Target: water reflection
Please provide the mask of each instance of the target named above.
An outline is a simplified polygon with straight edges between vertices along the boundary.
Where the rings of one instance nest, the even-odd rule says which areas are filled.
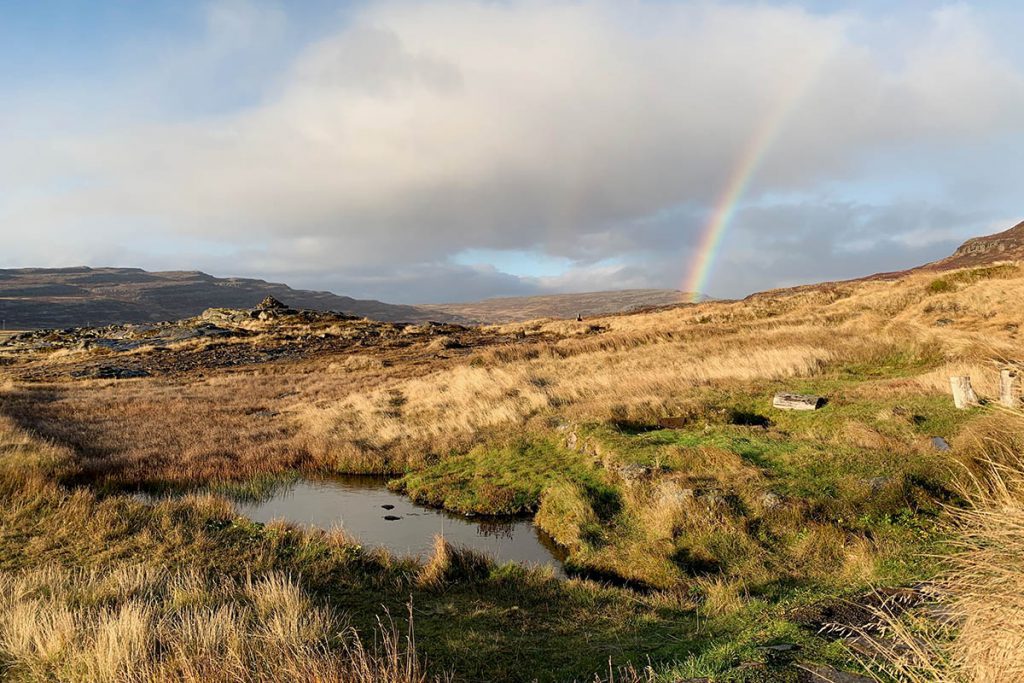
[[[259,496],[250,496],[235,504],[240,514],[264,523],[279,519],[299,524],[342,529],[365,545],[385,547],[393,553],[425,558],[430,555],[435,535],[442,534],[450,543],[475,549],[492,557],[498,562],[514,561],[526,564],[552,565],[561,576],[564,552],[543,532],[526,519],[467,518],[414,504],[406,497],[388,490],[382,477],[347,476],[324,479],[301,479],[264,489]]]

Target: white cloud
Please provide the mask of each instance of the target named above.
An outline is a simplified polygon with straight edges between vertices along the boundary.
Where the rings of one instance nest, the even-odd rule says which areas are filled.
[[[619,256],[651,259],[647,284],[676,285],[702,219],[759,126],[800,83],[793,106],[752,185],[752,198],[771,192],[815,192],[834,179],[871,175],[878,154],[898,149],[911,156],[1023,132],[1024,83],[1017,65],[1005,61],[964,7],[940,10],[902,35],[900,49],[882,51],[863,37],[873,31],[871,17],[812,14],[793,6],[587,2],[488,2],[446,1],[369,3],[341,27],[271,73],[246,74],[273,84],[256,102],[226,113],[149,122],[83,135],[48,130],[44,136],[3,141],[10,151],[0,161],[7,200],[0,196],[0,230],[24,236],[4,260],[37,258],[54,238],[71,243],[118,242],[131,225],[152,234],[217,241],[245,256],[245,266],[287,275],[405,267],[427,271],[464,249],[540,249],[581,261],[579,269],[538,287],[564,288],[587,282],[638,286],[645,278],[634,270],[604,271],[585,264]],[[217,64],[283,32],[284,12],[239,2],[220,2],[207,12],[207,39],[188,58]],[[788,277],[767,267],[759,286]],[[762,234],[785,233],[786,225],[761,226]]]

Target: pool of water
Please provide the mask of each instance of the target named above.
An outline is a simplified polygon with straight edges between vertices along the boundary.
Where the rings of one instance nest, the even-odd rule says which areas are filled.
[[[279,486],[258,502],[235,502],[238,513],[255,521],[265,523],[278,520],[324,528],[341,528],[367,547],[384,547],[393,553],[426,559],[431,553],[435,535],[441,534],[453,545],[467,547],[485,553],[500,563],[512,561],[525,564],[553,566],[558,575],[564,575],[562,568],[564,554],[550,537],[526,519],[469,518],[414,504],[410,499],[387,489],[383,478],[350,476],[325,479],[301,479]]]

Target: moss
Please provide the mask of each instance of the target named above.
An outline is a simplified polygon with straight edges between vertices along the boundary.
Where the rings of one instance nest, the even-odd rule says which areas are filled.
[[[574,482],[584,487],[595,503],[595,509],[605,514],[615,506],[616,494],[603,481],[599,473],[579,454],[561,447],[552,439],[520,439],[494,445],[482,445],[463,455],[448,458],[425,469],[409,473],[392,483],[392,489],[408,494],[415,501],[461,513],[490,514],[522,514],[536,511],[545,488],[564,482]]]

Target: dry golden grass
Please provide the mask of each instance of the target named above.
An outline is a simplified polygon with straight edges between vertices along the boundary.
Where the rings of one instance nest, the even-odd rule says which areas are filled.
[[[746,591],[744,584],[741,580],[718,577],[702,577],[696,582],[705,598],[700,608],[706,615],[719,616],[727,615],[742,609],[744,605],[744,595]]]
[[[553,425],[602,422],[652,424],[660,418],[701,413],[694,405],[700,390],[741,391],[814,377],[830,382],[847,370],[858,377],[839,399],[930,397],[947,392],[949,374],[971,373],[980,395],[993,397],[996,364],[1020,359],[1018,328],[1024,324],[1024,308],[1006,305],[1024,298],[1024,275],[1016,265],[994,277],[962,277],[938,293],[931,285],[935,274],[770,293],[739,302],[711,303],[647,314],[488,328],[479,334],[508,341],[446,356],[447,341],[410,339],[402,352],[341,353],[293,362],[127,381],[20,382],[17,365],[1,368],[0,414],[14,426],[47,437],[57,445],[33,452],[15,438],[0,443],[6,467],[29,455],[70,480],[121,485],[148,483],[191,484],[300,470],[400,472],[434,462],[510,431],[551,438]],[[876,537],[831,522],[871,497],[902,496],[901,481],[877,486],[859,475],[837,481],[835,509],[811,508],[797,496],[767,504],[764,469],[721,446],[666,447],[659,452],[674,471],[628,481],[615,473],[621,463],[615,450],[583,454],[620,495],[621,510],[612,520],[578,483],[560,482],[542,491],[536,521],[590,569],[657,587],[694,586],[707,613],[730,616],[745,606],[747,590],[788,577],[833,584],[866,584],[898,551]],[[361,660],[339,614],[324,612],[281,576],[252,587],[171,573],[142,577],[74,576],[85,586],[116,584],[118,597],[91,603],[70,597],[60,578],[7,573],[1,593],[23,596],[3,603],[0,662],[23,678],[98,680],[136,666],[153,680],[216,678],[211,661],[257,680],[271,680],[262,644],[298,679],[336,680],[358,670],[413,681],[403,662],[386,653]],[[966,552],[946,591],[967,617],[948,662],[962,679],[971,666],[1011,678],[971,674],[970,680],[1014,680],[1019,629],[1020,584],[1020,478],[1006,455],[998,479],[976,467],[972,511],[961,518]],[[844,419],[835,431],[810,423],[785,436],[862,450],[849,457],[908,460],[931,450],[909,426],[914,414],[871,406],[871,412]],[[442,591],[477,574],[478,560],[441,542],[418,578],[418,588]],[[131,524],[131,516],[116,499],[91,508],[69,493],[60,514],[95,514],[98,527]],[[989,454],[998,421],[976,420],[953,439],[956,452]],[[52,558],[70,540],[59,528],[32,550]],[[774,551],[756,540],[747,524],[753,519],[777,538]],[[52,597],[18,588],[32,581],[53,581]],[[1011,453],[1024,453],[1017,430],[999,437]],[[70,360],[59,356],[32,362],[62,367]],[[134,585],[148,586],[145,600],[130,591]],[[188,504],[208,507],[222,504],[197,498]],[[102,554],[102,538],[89,549]]]
[[[721,380],[771,379],[810,374],[831,358],[829,350],[804,346],[742,351],[724,350],[717,355],[701,355],[677,344],[664,343],[633,348],[564,357],[551,356],[490,367],[461,366],[348,397],[333,407],[302,409],[296,416],[311,437],[310,451],[323,460],[331,452],[343,461],[363,462],[371,453],[387,453],[390,457],[405,456],[399,465],[418,464],[417,456],[466,449],[483,430],[523,423],[546,411],[572,418],[605,419],[644,410],[650,416],[664,415],[694,386]]]
[[[973,448],[979,458],[978,466],[961,477],[960,491],[967,505],[951,509],[955,546],[948,571],[933,587],[938,600],[940,618],[925,616],[900,617],[886,612],[880,615],[890,628],[889,638],[872,640],[878,654],[873,663],[882,678],[921,683],[995,683],[1024,680],[1024,497],[1024,414],[1004,411],[962,437],[963,447]]]
[[[455,581],[475,581],[486,577],[491,564],[487,557],[471,549],[455,547],[448,543],[441,534],[434,537],[433,551],[430,558],[422,567],[417,578],[418,585],[423,588],[434,589],[444,588],[446,584]]]
[[[979,394],[995,396],[993,363],[1019,355],[1013,339],[1024,318],[1020,310],[997,304],[1024,295],[1024,280],[1016,269],[1012,279],[976,280],[953,292],[930,296],[926,287],[934,275],[916,275],[897,282],[847,283],[834,290],[815,290],[756,297],[744,302],[715,303],[636,316],[617,316],[580,323],[563,321],[497,328],[504,332],[524,332],[523,343],[485,350],[470,363],[349,395],[334,405],[301,407],[295,416],[311,438],[311,450],[322,459],[327,452],[361,464],[386,452],[400,464],[416,466],[423,454],[465,449],[481,432],[499,426],[524,424],[539,414],[556,414],[569,419],[656,419],[676,412],[695,387],[731,381],[769,380],[812,375],[831,362],[870,362],[895,350],[948,359],[948,364],[919,378],[915,386],[902,386],[900,391],[948,391],[948,375],[973,370]],[[957,318],[936,327],[946,314]],[[533,342],[531,336],[546,337],[549,341]]]
[[[142,565],[124,565],[97,571],[67,570],[56,565],[28,571],[0,573],[0,668],[6,680],[49,680],[79,683],[186,681],[202,682],[265,682],[287,680],[366,683],[423,683],[428,680],[417,661],[413,639],[400,635],[391,621],[381,622],[376,646],[368,649],[345,623],[344,617],[315,603],[289,578],[278,573],[242,581],[219,578],[193,570],[174,571]]]
[[[306,361],[215,372],[203,377],[157,377],[127,382],[95,381],[25,384],[4,392],[3,411],[28,428],[81,451],[88,471],[124,481],[154,480],[183,483],[218,478],[242,478],[296,468],[396,473],[454,451],[465,451],[495,429],[519,429],[545,419],[648,422],[685,411],[696,387],[810,376],[838,363],[872,364],[898,352],[947,362],[912,381],[871,386],[871,391],[913,392],[948,391],[948,374],[971,370],[980,394],[994,396],[993,363],[1017,356],[1016,330],[1024,323],[1022,309],[1004,304],[1024,297],[1024,279],[1016,265],[993,276],[960,278],[949,292],[930,293],[934,273],[915,274],[897,281],[873,281],[769,293],[738,302],[715,302],[645,314],[613,316],[594,320],[541,322],[486,328],[480,339],[511,339],[503,346],[486,345],[466,355],[442,357],[428,348],[435,340],[413,339],[408,350],[347,352]],[[263,323],[255,333],[272,334]]]

